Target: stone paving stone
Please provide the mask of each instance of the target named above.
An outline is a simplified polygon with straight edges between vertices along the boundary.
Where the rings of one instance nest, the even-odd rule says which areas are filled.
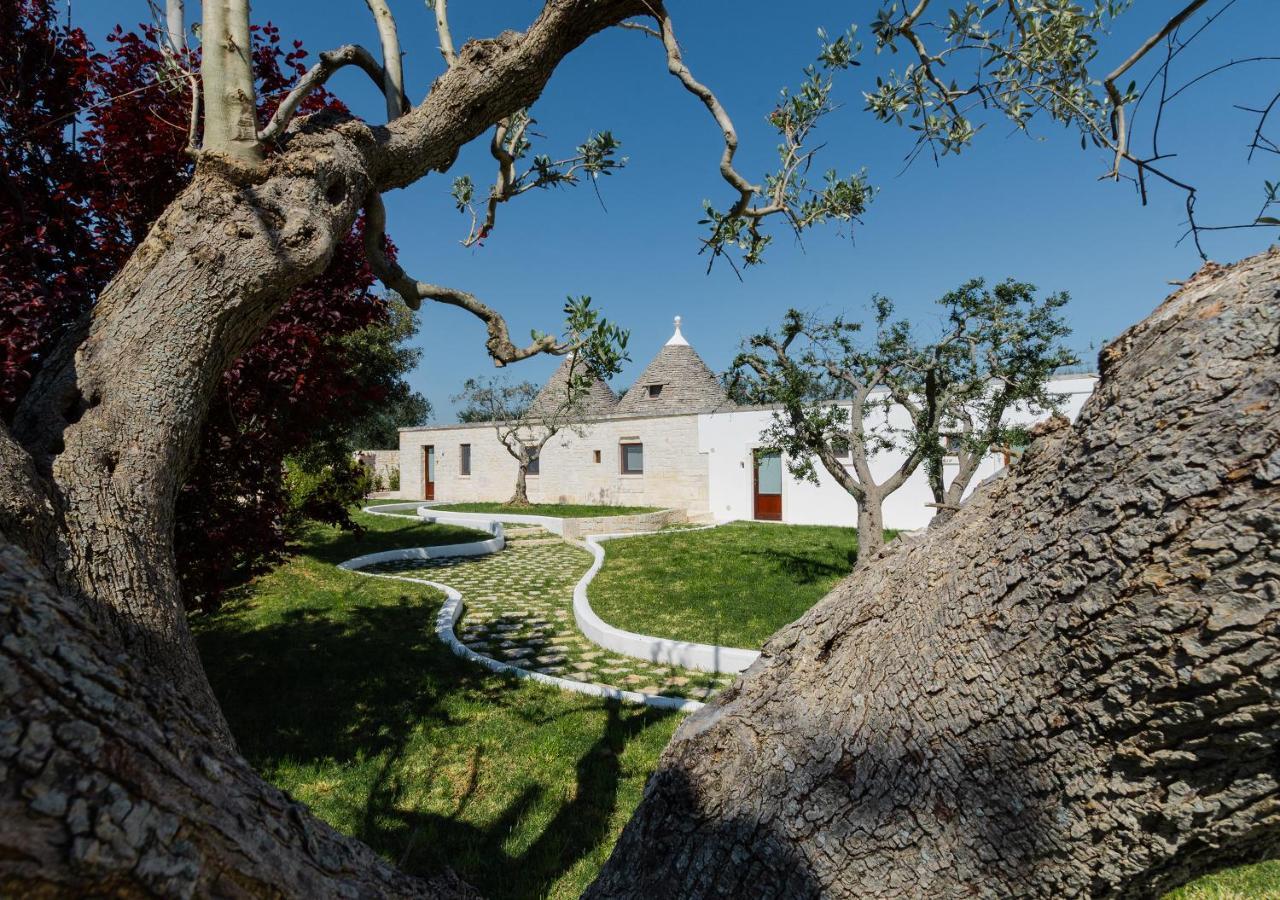
[[[431,570],[428,577],[461,591],[465,610],[456,632],[471,649],[512,664],[568,679],[624,686],[633,690],[640,684],[645,693],[662,693],[703,698],[731,681],[733,676],[689,672],[608,652],[584,639],[571,616],[573,587],[592,562],[589,554],[538,527],[507,529],[510,541],[505,550],[491,556],[398,562],[371,568],[379,573],[411,575],[422,570]]]

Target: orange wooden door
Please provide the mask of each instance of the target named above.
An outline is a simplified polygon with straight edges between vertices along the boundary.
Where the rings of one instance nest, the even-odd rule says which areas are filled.
[[[424,499],[429,501],[435,499],[435,453],[434,446],[426,446],[424,449]]]
[[[758,520],[775,521],[782,521],[782,468],[780,451],[755,450],[754,457],[753,498],[754,502],[754,518]]]

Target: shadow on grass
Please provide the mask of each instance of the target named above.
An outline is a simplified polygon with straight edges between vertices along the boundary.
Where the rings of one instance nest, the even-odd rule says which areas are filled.
[[[562,712],[549,694],[551,710],[512,702],[514,680],[495,676],[454,657],[432,634],[437,604],[402,596],[398,602],[365,604],[353,593],[348,603],[287,608],[274,621],[258,625],[233,612],[208,623],[200,633],[201,652],[215,690],[246,757],[259,768],[336,764],[349,782],[368,792],[361,809],[341,825],[410,872],[426,874],[449,865],[489,897],[535,898],[611,837],[610,823],[618,802],[621,754],[631,739],[672,713],[658,710],[625,711],[612,704],[604,709],[604,727],[577,759],[575,783],[548,821],[516,850],[510,850],[513,834],[525,828],[536,806],[548,806],[545,788],[534,779],[494,813],[471,817],[486,822],[482,828],[464,816],[480,783],[484,752],[478,744],[470,753],[468,774],[459,779],[448,816],[424,808],[412,797],[449,762],[446,747],[422,749],[421,732],[432,727],[467,726],[464,713],[450,712],[449,697],[460,696],[469,704],[493,705],[520,730],[552,725],[563,716],[599,716],[599,711],[574,707]],[[317,558],[348,553],[327,548]],[[536,774],[537,760],[529,759],[529,769]]]
[[[778,571],[799,584],[811,584],[833,577],[839,577],[849,574],[856,564],[857,554],[856,548],[844,552],[844,563],[832,563],[830,553],[807,553],[773,549],[764,550],[744,551],[743,555],[756,557],[765,561]]]

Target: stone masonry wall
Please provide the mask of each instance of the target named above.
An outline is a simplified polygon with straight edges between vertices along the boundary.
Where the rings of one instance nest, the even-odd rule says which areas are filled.
[[[699,515],[709,510],[707,456],[698,452],[697,415],[607,420],[589,425],[581,435],[567,431],[557,436],[544,448],[539,475],[528,478],[528,494],[533,503],[572,503],[647,506],[676,509]],[[455,425],[401,431],[401,487],[404,498],[423,499],[424,446],[434,445],[436,456],[435,500],[450,502],[505,501],[513,492],[518,466],[499,441],[492,426],[485,425]],[[638,441],[644,445],[644,474],[621,475],[620,444]],[[471,475],[460,474],[461,444],[471,444]]]

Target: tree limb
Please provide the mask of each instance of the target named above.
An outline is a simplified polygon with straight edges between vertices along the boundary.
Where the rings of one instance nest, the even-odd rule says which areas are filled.
[[[367,49],[355,44],[349,44],[319,54],[319,61],[307,71],[281,103],[267,126],[259,132],[258,138],[263,143],[278,140],[296,113],[298,106],[310,93],[325,83],[334,72],[348,65],[359,66],[382,91],[387,79],[386,72]],[[401,100],[406,106],[408,101]]]
[[[447,67],[452,67],[456,61],[456,55],[449,25],[447,9],[447,0],[426,0],[427,5],[433,10],[437,31],[440,51]]]
[[[1167,21],[1157,32],[1152,35],[1115,69],[1103,79],[1103,86],[1113,105],[1112,120],[1112,137],[1117,147],[1112,171],[1108,173],[1108,177],[1118,178],[1120,167],[1128,152],[1128,140],[1124,110],[1124,99],[1114,82],[1139,61],[1160,41],[1177,29],[1186,19],[1207,2],[1207,0],[1193,0],[1188,5]]]
[[[383,75],[382,88],[386,100],[388,121],[394,120],[408,111],[409,107],[405,99],[401,53],[395,21],[386,0],[364,0],[374,17],[379,35],[383,59]]]
[[[659,20],[661,37],[666,53],[669,72],[678,79],[685,88],[702,102],[714,119],[723,134],[724,148],[718,169],[725,181],[739,193],[739,197],[731,209],[729,216],[746,215],[752,196],[762,191],[760,186],[751,183],[735,169],[733,162],[738,145],[738,139],[735,127],[727,112],[711,89],[697,80],[684,62],[675,34],[671,18],[664,5],[656,5],[653,14]]]
[[[544,335],[524,347],[517,347],[510,339],[508,327],[503,316],[470,293],[456,289],[415,280],[385,254],[385,207],[379,194],[372,192],[365,204],[366,220],[364,235],[365,250],[373,271],[386,286],[400,294],[410,309],[419,309],[424,298],[464,309],[485,322],[488,333],[486,348],[498,367],[544,353],[562,355],[572,348],[557,341],[554,335]]]

